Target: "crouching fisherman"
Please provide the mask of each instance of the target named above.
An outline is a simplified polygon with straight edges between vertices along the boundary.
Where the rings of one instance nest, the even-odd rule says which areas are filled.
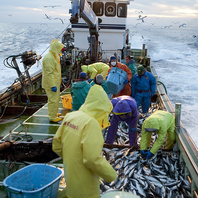
[[[129,126],[129,132],[128,130],[129,136],[129,141],[131,146],[135,146],[137,143],[137,133],[136,128],[139,117],[139,113],[137,107],[136,100],[129,96],[124,95],[126,96],[122,96],[114,98],[113,98],[111,102],[112,102],[113,106],[114,107],[112,111],[114,115],[111,121],[111,125],[108,130],[107,138],[105,142],[112,145],[116,137],[119,121],[125,121]]]
[[[105,128],[110,125],[108,119],[109,114],[112,109],[112,105],[105,92],[102,87],[98,85],[94,85],[90,89],[85,102],[78,111],[71,112],[66,115],[61,125],[55,135],[53,141],[53,151],[63,158],[64,166],[64,171],[66,184],[66,188],[58,195],[58,198],[62,197],[83,198],[100,198],[100,190],[99,177],[103,178],[106,182],[110,182],[116,179],[117,175],[115,171],[105,158],[101,154],[104,142],[103,136],[101,130]]]
[[[140,145],[141,154],[146,158],[148,159],[155,155],[159,149],[163,144],[167,135],[166,146],[165,144],[165,149],[169,149],[168,150],[173,148],[176,135],[175,132],[175,119],[173,115],[167,111],[157,110],[143,122],[142,129],[142,131]],[[154,131],[158,136],[150,151],[147,151],[147,147],[150,147],[151,135]]]

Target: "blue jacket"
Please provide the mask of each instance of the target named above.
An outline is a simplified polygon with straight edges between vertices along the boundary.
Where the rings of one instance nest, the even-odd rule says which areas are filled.
[[[155,94],[156,88],[156,82],[155,78],[153,74],[149,72],[145,70],[145,71],[144,75],[140,76],[136,73],[133,77],[131,81],[131,87],[132,97],[135,97],[136,94],[140,94],[141,96],[148,97],[150,96],[151,97]],[[141,92],[142,91],[144,92]],[[140,92],[142,93],[139,93]]]

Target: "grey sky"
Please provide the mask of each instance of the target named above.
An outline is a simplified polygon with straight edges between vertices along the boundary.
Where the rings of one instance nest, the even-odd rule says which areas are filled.
[[[127,22],[132,24],[141,22],[137,20],[139,15],[146,16],[145,20],[145,24],[149,24],[154,23],[160,25],[167,25],[171,22],[185,23],[189,23],[189,25],[198,27],[198,0],[160,0],[156,1],[152,0],[135,0],[130,3],[128,10],[128,17]],[[23,23],[61,23],[61,20],[48,20],[45,15],[46,14],[50,17],[54,18],[58,17],[64,20],[65,24],[69,23],[70,13],[69,15],[69,10],[71,7],[71,2],[68,0],[41,0],[43,1],[36,0],[32,1],[16,0],[9,0],[3,1],[1,0],[0,15],[0,22],[6,22],[14,23],[18,22]],[[61,5],[53,8],[51,7],[43,7],[50,5]],[[139,13],[140,10],[144,13]]]

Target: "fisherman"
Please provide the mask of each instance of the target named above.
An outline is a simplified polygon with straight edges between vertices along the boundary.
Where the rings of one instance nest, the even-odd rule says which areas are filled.
[[[169,150],[173,148],[176,135],[175,132],[175,119],[173,115],[167,111],[157,110],[151,116],[147,117],[143,123],[142,127],[142,131],[140,145],[141,154],[146,158],[148,159],[150,158],[157,153],[158,149],[163,145],[167,134],[167,138],[165,148]],[[152,132],[157,133],[158,136],[150,151],[147,151],[147,147],[150,146],[151,136]]]
[[[58,39],[53,39],[50,45],[50,48],[48,53],[44,57],[42,62],[43,66],[42,77],[42,88],[44,88],[48,98],[48,108],[49,120],[53,122],[58,122],[63,119],[58,117],[59,115],[60,117],[61,113],[58,113],[59,104],[60,90],[60,84],[62,83],[61,72],[60,62],[60,58],[59,54],[64,45],[57,40]]]
[[[97,62],[92,64],[91,64],[87,66],[88,65],[82,65],[81,68],[83,72],[88,73],[86,74],[90,76],[90,79],[89,77],[88,82],[90,82],[95,78],[97,74],[101,74],[105,80],[105,76],[106,77],[109,67],[107,64],[101,62]]]
[[[121,95],[126,95],[130,96],[131,94],[131,87],[130,83],[132,76],[132,74],[130,70],[126,65],[119,62],[118,61],[116,56],[111,56],[109,60],[109,63],[111,66],[108,71],[107,75],[108,75],[112,68],[115,67],[116,67],[123,70],[127,73],[127,78],[124,83],[125,85],[125,87],[117,94],[112,97],[114,97],[123,96]]]
[[[128,124],[129,128],[129,132],[128,130],[129,136],[129,141],[131,146],[135,146],[137,143],[137,133],[136,128],[139,117],[139,113],[138,111],[136,102],[132,97],[128,96],[124,95],[126,96],[122,96],[114,98],[111,101],[113,105],[113,111],[112,109],[113,116],[111,122],[111,126],[109,127],[107,137],[105,143],[112,144],[113,144],[114,140],[115,140],[118,127],[119,121],[124,121]]]
[[[62,197],[83,198],[93,197],[96,198],[100,198],[100,185],[99,181],[100,177],[104,179],[108,183],[116,179],[117,175],[116,171],[112,167],[108,162],[101,154],[103,147],[104,141],[101,130],[105,128],[110,125],[108,119],[109,114],[112,109],[112,105],[105,92],[102,87],[98,85],[95,85],[91,87],[84,104],[81,107],[78,111],[72,112],[67,114],[64,119],[61,125],[55,135],[53,141],[53,151],[63,158],[66,187],[59,195],[58,198]]]
[[[87,74],[85,72],[81,72],[79,75],[79,80],[78,78],[76,82],[72,83],[71,89],[72,103],[71,101],[72,107],[71,111],[75,111],[79,109],[84,102],[86,98],[90,88],[91,88],[91,85],[87,82],[86,77],[87,79]]]
[[[108,93],[108,90],[106,81],[104,80],[102,75],[101,74],[97,74],[97,75],[91,83],[90,83],[92,87],[95,83],[96,84],[101,85],[106,93]]]
[[[132,97],[135,98],[135,99],[137,103],[137,108],[139,108],[139,106],[142,102],[142,110],[143,114],[147,114],[149,109],[151,98],[155,93],[156,89],[156,82],[155,78],[152,73],[148,72],[142,65],[139,65],[137,69],[137,72],[133,77],[131,81],[131,87]]]
[[[135,62],[133,58],[134,57],[132,57],[129,55],[128,54],[125,58],[126,66],[130,69],[132,73],[132,78],[136,72],[137,74],[137,68],[135,64]]]

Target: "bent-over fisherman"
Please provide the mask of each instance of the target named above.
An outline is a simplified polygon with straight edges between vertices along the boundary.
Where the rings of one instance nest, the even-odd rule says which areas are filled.
[[[157,110],[143,122],[142,129],[142,131],[140,145],[141,154],[146,157],[144,158],[150,158],[154,155],[156,154],[159,149],[163,144],[167,135],[166,146],[165,144],[165,149],[169,149],[168,150],[173,148],[176,135],[175,132],[175,120],[174,116],[170,113],[166,111],[161,110]],[[151,135],[154,131],[158,136],[150,151],[147,151],[147,147],[150,147]]]
[[[103,178],[108,183],[116,179],[117,175],[116,171],[112,167],[109,163],[101,154],[103,147],[104,141],[103,136],[101,130],[105,128],[110,125],[108,119],[109,114],[113,108],[111,103],[102,87],[98,85],[93,85],[90,89],[85,102],[78,111],[71,112],[66,115],[61,125],[55,135],[53,141],[53,151],[63,158],[66,187],[58,196],[58,198],[62,197],[83,198],[93,197],[96,198],[100,198],[100,188],[99,177]]]
[[[79,75],[79,79],[76,80],[76,82],[72,83],[71,89],[70,93],[71,91],[72,100],[71,105],[72,103],[72,107],[71,111],[75,111],[79,109],[83,103],[84,103],[90,88],[91,88],[91,85],[87,82],[86,77],[87,79],[87,74],[85,72],[81,72]]]
[[[91,64],[87,66],[88,65],[82,65],[81,68],[83,72],[88,73],[86,74],[90,76],[90,79],[89,77],[88,82],[90,82],[95,78],[97,74],[101,74],[105,80],[105,76],[106,77],[109,67],[108,65],[102,62],[97,62],[92,64]]]
[[[107,138],[105,142],[112,145],[116,137],[119,121],[125,121],[129,126],[129,132],[128,130],[129,136],[129,141],[131,146],[135,146],[137,143],[137,133],[136,128],[139,117],[139,113],[138,111],[136,102],[132,97],[128,96],[124,95],[126,96],[122,96],[114,98],[111,101],[113,105],[113,111],[112,109],[113,116],[111,121],[111,125],[108,130]]]

